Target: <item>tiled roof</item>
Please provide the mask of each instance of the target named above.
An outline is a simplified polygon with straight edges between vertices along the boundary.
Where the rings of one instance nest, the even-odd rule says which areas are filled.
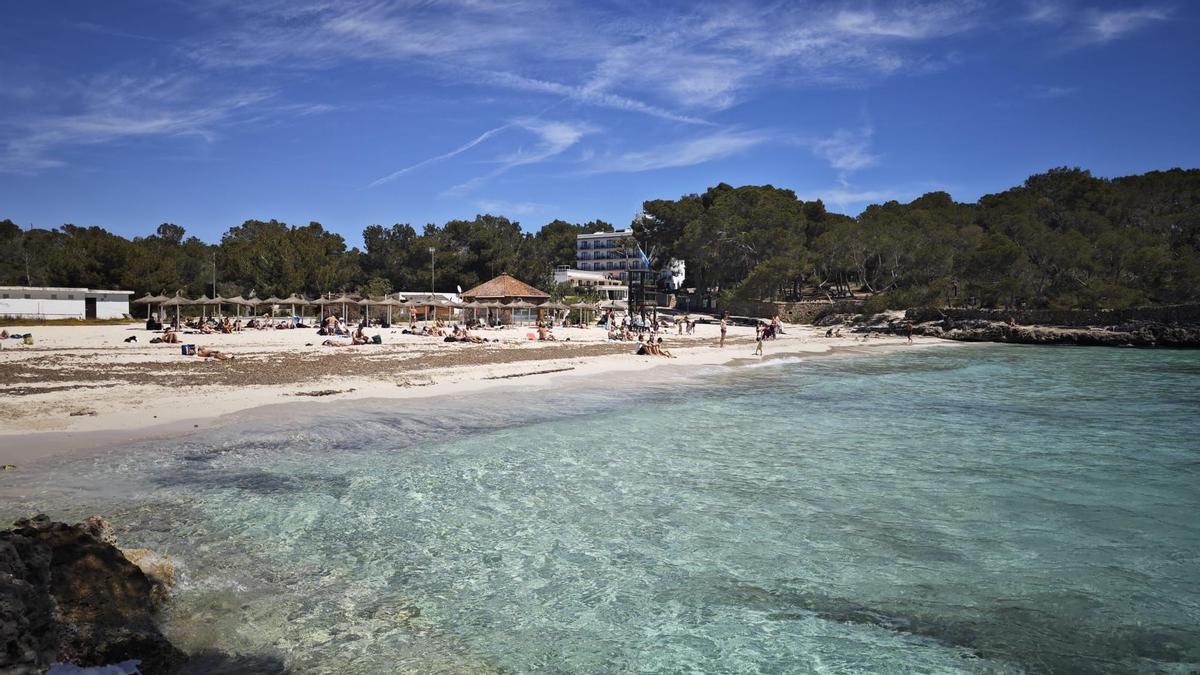
[[[548,299],[550,295],[506,274],[502,274],[463,293],[462,297],[466,299],[483,298],[523,298]]]

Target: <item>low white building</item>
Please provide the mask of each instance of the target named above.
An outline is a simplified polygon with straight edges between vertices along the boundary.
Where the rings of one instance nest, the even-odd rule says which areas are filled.
[[[628,298],[628,287],[626,282],[612,278],[603,272],[587,271],[571,268],[567,266],[558,266],[555,271],[554,276],[555,283],[570,283],[574,289],[589,291],[596,294],[605,300],[624,300]]]
[[[133,291],[77,288],[0,286],[0,317],[48,320],[59,319],[107,319],[120,318],[130,314],[130,297]]]

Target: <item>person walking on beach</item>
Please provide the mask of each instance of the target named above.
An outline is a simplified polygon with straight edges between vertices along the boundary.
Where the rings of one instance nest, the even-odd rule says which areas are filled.
[[[906,322],[905,330],[908,344],[913,344],[913,325],[911,321]]]
[[[760,325],[756,327],[756,347],[754,355],[762,357],[763,353],[763,348],[764,336],[766,332],[765,326]]]
[[[727,331],[727,319],[724,315],[720,322],[720,336],[719,347],[723,349],[724,345]]]

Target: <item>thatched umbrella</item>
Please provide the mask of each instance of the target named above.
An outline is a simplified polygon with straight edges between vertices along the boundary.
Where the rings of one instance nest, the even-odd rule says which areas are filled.
[[[147,319],[149,322],[151,306],[158,304],[160,305],[164,302],[168,300],[168,298],[164,296],[152,296],[147,291],[146,295],[141,298],[133,300],[133,304],[143,304],[147,305]]]
[[[312,304],[308,300],[294,293],[287,298],[280,300],[279,304],[287,304],[291,305],[292,316],[296,316],[296,307],[301,306],[301,319],[303,319],[303,307]]]
[[[584,320],[584,316],[583,312],[588,311],[596,311],[596,306],[591,303],[581,301],[572,304],[569,308],[581,311],[580,312],[581,323],[586,323]]]
[[[522,309],[526,310],[526,318],[528,321],[530,314],[528,310],[537,306],[525,300],[519,299],[502,306],[511,310]],[[515,317],[515,311],[514,314],[514,323],[516,322]]]
[[[380,306],[385,306],[387,309],[387,322],[390,326],[392,322],[392,307],[402,307],[406,306],[404,302],[386,295],[383,300],[375,302],[374,304]]]
[[[240,307],[247,305],[247,300],[240,295],[232,297],[223,299],[227,303],[238,307],[240,308],[236,310],[238,318],[242,317]]]
[[[324,304],[340,304],[342,308],[341,318],[344,323],[347,319],[347,305],[352,304],[356,304],[358,302],[344,293],[342,295]]]
[[[194,305],[201,306],[202,310],[202,319],[207,319],[207,306],[214,302],[203,293],[199,298],[192,300],[191,304]]]
[[[379,304],[378,302],[371,300],[369,296],[365,296],[356,303],[361,309],[362,317],[366,318],[369,324],[369,312],[371,304]]]
[[[481,303],[473,300],[468,302],[460,303],[460,305],[464,310],[468,309],[472,310],[472,319],[477,318],[477,311],[480,307]],[[465,312],[464,314],[464,322],[465,320]]]
[[[276,306],[284,303],[284,301],[276,296],[271,296],[261,301],[261,304],[269,305],[272,319],[274,318],[274,314]]]
[[[177,295],[169,299],[162,303],[162,306],[167,307],[174,306],[176,309],[176,318],[175,325],[180,326],[180,307],[193,304],[191,300],[183,296],[181,292],[177,291]]]

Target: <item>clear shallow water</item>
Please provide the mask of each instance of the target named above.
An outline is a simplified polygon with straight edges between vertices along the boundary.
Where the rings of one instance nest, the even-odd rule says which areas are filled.
[[[338,406],[161,444],[35,467],[0,479],[4,515],[44,511],[64,520],[103,512],[117,525],[121,541],[173,554],[185,567],[169,618],[169,632],[183,645],[276,655],[301,672],[1192,672],[1200,665],[1200,352],[963,346],[722,370],[689,382],[649,373],[653,384],[612,377],[601,391],[509,391],[468,400]]]

